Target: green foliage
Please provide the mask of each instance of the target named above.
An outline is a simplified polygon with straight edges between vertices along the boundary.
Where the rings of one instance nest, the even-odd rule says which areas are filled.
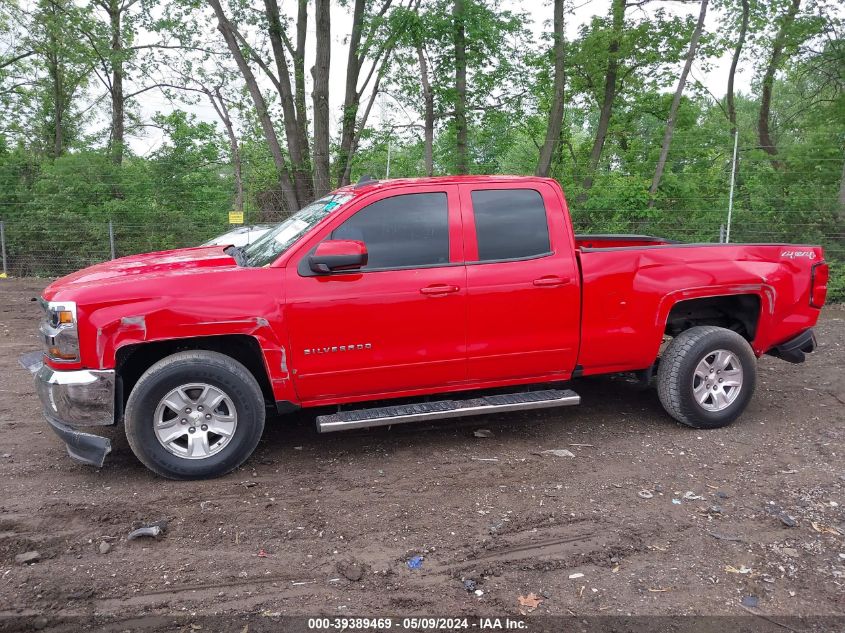
[[[19,274],[59,274],[109,257],[108,222],[113,221],[118,255],[195,245],[225,230],[232,193],[231,173],[225,159],[223,140],[212,125],[196,121],[184,112],[176,111],[169,115],[154,117],[167,133],[167,142],[148,159],[131,158],[117,167],[102,150],[76,152],[51,160],[32,160],[32,155],[21,149],[0,152],[0,197],[6,204],[3,211],[9,256]]]
[[[81,129],[88,120],[76,100],[89,83],[91,70],[91,54],[79,39],[75,31],[84,19],[84,14],[69,0],[40,0],[28,4],[8,3],[0,4],[0,43],[8,37],[9,47],[4,50],[0,47],[0,135],[15,138],[26,138],[34,149],[52,156],[60,155],[69,147],[75,146],[82,136]]]
[[[467,44],[467,113],[471,150],[471,172],[496,172],[495,157],[491,157],[491,136],[500,136],[503,117],[513,118],[513,113],[521,109],[521,97],[528,74],[525,62],[530,49],[524,15],[502,8],[497,0],[466,0],[464,20]],[[456,96],[454,83],[455,67],[454,61],[452,0],[433,0],[425,3],[413,15],[398,41],[397,59],[388,78],[389,92],[399,102],[402,116],[412,112],[421,120],[423,113],[417,48],[421,48],[428,62],[435,107],[435,127],[438,133],[438,146],[435,150],[435,172],[451,174],[454,170],[454,151],[455,137],[452,122]]]
[[[234,195],[233,143],[223,126],[193,117],[214,92],[230,111],[241,161],[247,222],[279,220],[283,215],[278,173],[251,101],[205,3],[198,0],[141,0],[124,13],[118,46],[112,47],[107,1],[34,0],[0,3],[0,218],[6,222],[9,259],[15,274],[58,274],[109,257],[108,222],[114,223],[117,255],[196,244],[225,230]],[[712,0],[721,27],[705,33],[680,107],[666,169],[652,206],[648,195],[678,74],[694,24],[695,7],[662,11],[657,3],[629,3],[620,33],[614,33],[610,15],[596,15],[565,40],[564,119],[550,174],[562,183],[578,231],[651,233],[685,241],[717,241],[727,220],[733,144],[722,91],[714,96],[696,80],[717,60],[729,61],[737,41],[743,0]],[[823,244],[832,267],[830,299],[845,300],[845,209],[840,201],[845,187],[845,39],[842,35],[842,8],[833,0],[803,0],[777,63],[769,121],[777,156],[759,149],[760,82],[792,0],[748,0],[750,19],[738,68],[755,72],[754,82],[737,84],[739,159],[733,202],[731,240]],[[353,157],[352,181],[365,174],[381,178],[425,175],[420,50],[427,64],[434,102],[434,172],[451,174],[455,163],[455,77],[452,0],[392,4],[382,15],[380,2],[368,2],[364,27],[371,50],[358,51],[370,62],[375,51],[395,48],[380,83],[381,92]],[[550,34],[535,38],[518,3],[495,0],[464,0],[467,49],[467,114],[470,170],[475,173],[533,174],[547,128],[554,76]],[[164,138],[142,157],[129,154],[119,167],[109,157],[109,98],[105,86],[116,67],[126,74],[127,137],[153,125]],[[619,63],[612,112],[599,163],[593,173],[590,161],[611,58]],[[246,0],[227,0],[227,12],[252,35],[267,32],[266,12]],[[252,68],[260,77],[259,60],[274,60],[269,40],[249,37],[241,44],[255,55]],[[265,83],[268,104],[280,138],[285,132],[277,94]],[[282,7],[283,27],[295,34],[290,7]],[[152,115],[163,97],[175,105],[167,113]],[[333,65],[346,60],[332,51]],[[352,2],[337,0],[348,12]]]

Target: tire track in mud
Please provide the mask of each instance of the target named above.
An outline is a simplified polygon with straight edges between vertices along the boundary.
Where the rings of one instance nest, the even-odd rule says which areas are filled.
[[[638,539],[601,529],[601,525],[578,523],[549,529],[542,529],[542,533],[524,530],[508,534],[490,548],[476,552],[470,551],[457,559],[429,563],[420,574],[406,575],[401,579],[411,585],[427,585],[448,582],[460,576],[462,572],[472,568],[492,568],[516,564],[563,566],[576,563],[581,564],[595,555],[608,556],[606,552],[635,549]],[[342,590],[346,585],[330,583],[328,576],[331,572],[322,568],[333,568],[334,560],[327,559],[310,568],[314,576],[303,581],[304,575],[274,574],[259,578],[230,579],[159,589],[137,593],[129,596],[97,599],[91,603],[99,615],[116,615],[126,612],[127,608],[153,608],[175,602],[201,602],[214,604],[214,609],[220,611],[260,604],[270,601],[276,602],[321,593],[334,588]],[[398,556],[393,559],[393,565],[402,564]]]
[[[246,608],[271,601],[278,602],[311,595],[316,592],[325,592],[327,582],[292,580],[290,576],[273,575],[262,578],[238,579],[142,592],[126,597],[103,598],[92,601],[96,612],[101,615],[124,615],[128,609],[164,607],[172,603],[182,605],[188,602],[199,602],[204,604],[204,613],[224,612],[229,610]],[[291,586],[273,586],[273,583],[285,583]],[[301,582],[305,584],[292,585]]]
[[[642,539],[633,532],[622,533],[615,530],[608,530],[598,523],[580,522],[561,526],[541,528],[529,527],[502,535],[482,549],[468,553],[463,560],[457,560],[432,567],[432,571],[437,570],[457,579],[465,572],[472,570],[474,575],[486,575],[509,566],[518,566],[522,568],[558,568],[608,560],[614,554],[622,552],[632,553],[642,549]]]
[[[549,528],[531,528],[528,521],[526,527],[501,536],[497,541],[484,548],[470,547],[465,555],[441,562],[431,562],[419,573],[408,573],[398,551],[387,557],[394,566],[401,565],[405,590],[386,597],[392,608],[421,608],[421,597],[412,589],[460,580],[467,569],[483,575],[512,566],[547,567],[563,567],[595,563],[622,552],[630,556],[645,548],[642,535],[631,531],[624,533],[604,529],[600,523],[581,522]],[[273,574],[260,578],[228,579],[136,593],[131,596],[95,599],[86,605],[101,617],[122,617],[139,609],[154,611],[191,603],[202,604],[205,614],[250,611],[273,604],[272,610],[284,612],[286,601],[322,596],[321,601],[327,607],[326,595],[336,591],[338,600],[348,596],[349,584],[344,581],[336,584],[329,580],[335,565],[334,559],[326,559],[311,567],[313,577],[303,580],[307,575]],[[379,563],[389,563],[383,559]]]

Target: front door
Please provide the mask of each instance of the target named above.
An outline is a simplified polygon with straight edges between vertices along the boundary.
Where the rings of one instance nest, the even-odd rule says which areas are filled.
[[[542,182],[521,184],[461,185],[464,218],[467,272],[467,290],[468,374],[471,381],[514,381],[567,379],[576,364],[579,342],[580,304],[579,275],[562,200],[551,186]]]
[[[456,186],[415,186],[406,193],[378,191],[352,203],[351,207],[289,263],[286,274],[288,303],[285,312],[291,342],[295,389],[303,403],[350,401],[397,395],[466,381],[466,273],[463,261],[460,208]],[[316,275],[301,263],[322,239],[357,240],[366,244],[369,261],[360,271]]]

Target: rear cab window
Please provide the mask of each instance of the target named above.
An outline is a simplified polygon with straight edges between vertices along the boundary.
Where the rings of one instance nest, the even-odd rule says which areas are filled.
[[[551,254],[549,230],[546,208],[540,193],[533,189],[498,189],[475,190],[471,191],[471,197],[478,251],[478,262],[508,261],[540,257]]]

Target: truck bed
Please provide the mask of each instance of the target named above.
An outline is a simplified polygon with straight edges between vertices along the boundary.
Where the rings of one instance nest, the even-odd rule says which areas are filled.
[[[580,249],[591,248],[616,248],[650,246],[654,246],[674,244],[678,244],[680,242],[664,238],[645,235],[619,234],[575,234],[576,247]]]
[[[670,309],[675,303],[706,296],[748,296],[758,302],[760,319],[752,343],[753,350],[759,355],[813,325],[819,310],[810,306],[810,289],[813,266],[824,260],[821,247],[780,244],[680,244],[645,236],[581,236],[575,238],[579,248],[582,279],[582,334],[579,361],[585,375],[647,368],[656,356],[664,334],[663,327]]]

